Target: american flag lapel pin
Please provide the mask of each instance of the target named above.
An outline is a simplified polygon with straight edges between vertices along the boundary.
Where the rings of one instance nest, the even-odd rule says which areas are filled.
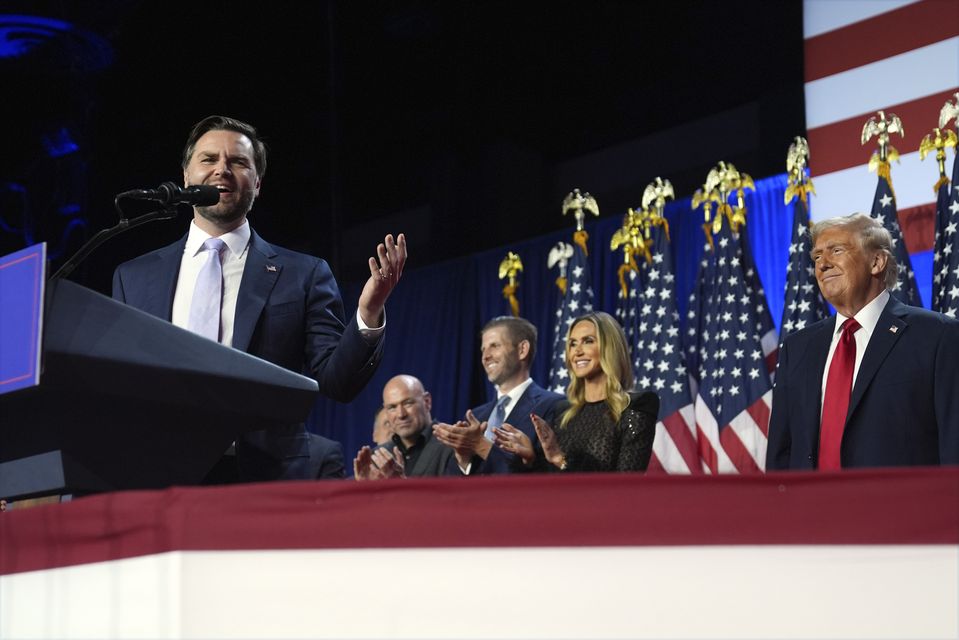
[[[894,334],[896,334],[898,331],[898,327],[895,325],[893,325],[889,327],[889,331]]]
[[[272,264],[268,264],[267,266],[266,264],[266,270],[269,272],[277,272],[277,268],[276,266]]]

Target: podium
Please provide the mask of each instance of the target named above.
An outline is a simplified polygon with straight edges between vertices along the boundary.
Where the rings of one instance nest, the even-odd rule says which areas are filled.
[[[237,350],[223,346],[71,282],[62,280],[47,282],[39,385],[0,395],[0,498],[16,499],[55,494],[77,494],[198,484],[236,438],[247,431],[281,426],[303,421],[312,407],[318,389],[316,381]]]

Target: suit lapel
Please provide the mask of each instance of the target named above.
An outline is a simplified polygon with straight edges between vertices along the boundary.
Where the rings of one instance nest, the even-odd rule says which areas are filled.
[[[880,315],[863,357],[850,400],[847,420],[852,415],[889,352],[907,328],[907,323],[900,317],[903,304],[891,296],[888,302]]]
[[[168,321],[172,320],[172,306],[178,278],[179,271],[186,242],[186,235],[179,241],[157,251],[156,256],[158,264],[150,266],[150,277],[145,279],[143,287],[144,295],[141,310]]]
[[[276,253],[272,246],[265,242],[255,232],[251,232],[250,245],[237,299],[232,346],[244,352],[248,350],[254,329],[272,290],[278,279],[283,267],[275,261]]]
[[[518,417],[527,415],[532,412],[538,396],[537,387],[534,381],[523,393],[510,413],[510,417],[514,420]]]
[[[808,390],[809,397],[818,399],[816,405],[817,409],[821,409],[822,403],[822,392],[823,378],[826,374],[825,367],[836,324],[836,316],[832,316],[829,322],[824,323],[818,334],[812,337],[809,347],[809,355],[812,359],[811,370],[814,374],[807,377],[807,383],[811,386]]]
[[[818,446],[822,399],[823,378],[826,374],[825,367],[837,317],[833,316],[816,329],[816,333],[810,336],[809,342],[805,346],[805,350],[799,358],[797,365],[808,374],[804,375],[805,387],[802,392],[802,398],[807,399],[803,404],[809,409],[802,414],[807,417],[799,422],[801,431],[796,434],[802,433],[812,451],[816,451]]]

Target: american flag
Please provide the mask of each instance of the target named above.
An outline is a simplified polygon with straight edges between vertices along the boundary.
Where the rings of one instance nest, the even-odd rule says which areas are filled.
[[[935,238],[933,282],[933,309],[954,318],[959,317],[959,230],[959,158],[959,154],[954,160],[951,184],[940,186],[937,208],[937,226]]]
[[[672,254],[667,231],[661,226],[651,227],[651,262],[647,262],[644,256],[637,256],[638,272],[630,269],[628,279],[628,294],[624,296],[619,292],[617,315],[626,333],[631,348],[637,389],[653,389],[660,398],[660,419],[657,424],[649,471],[690,474],[703,472],[696,441],[694,412],[689,387],[689,377],[684,363],[680,319],[675,302],[675,283]]]
[[[745,228],[734,234],[724,220],[721,230],[713,238],[714,248],[708,247],[700,268],[698,288],[690,299],[689,326],[697,335],[688,334],[687,356],[691,345],[696,351],[697,370],[691,372],[699,385],[695,395],[695,413],[699,452],[705,469],[712,473],[761,471],[764,467],[772,389],[770,373],[778,353],[776,334],[755,267],[749,254]]]
[[[922,303],[919,294],[911,261],[905,245],[898,220],[896,200],[889,182],[880,169],[880,173],[871,212],[871,216],[882,224],[891,233],[893,249],[898,265],[898,282],[890,292],[905,304],[921,307]]]
[[[565,393],[569,380],[565,357],[566,345],[566,333],[575,318],[593,310],[594,295],[591,274],[585,248],[588,235],[585,231],[574,232],[573,253],[567,265],[567,282],[565,294],[560,298],[556,314],[556,322],[554,326],[554,337],[550,373],[549,388],[558,393]]]
[[[828,316],[828,308],[815,279],[815,270],[811,256],[812,245],[811,241],[809,213],[805,202],[801,197],[797,197],[794,203],[792,239],[789,248],[789,256],[780,339],[780,346],[787,335]]]

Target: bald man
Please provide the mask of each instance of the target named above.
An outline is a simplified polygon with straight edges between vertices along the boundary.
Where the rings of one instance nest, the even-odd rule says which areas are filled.
[[[378,448],[374,451],[367,447],[361,449],[354,461],[354,475],[357,480],[375,480],[394,477],[437,476],[445,475],[454,458],[454,451],[434,437],[432,428],[431,397],[420,380],[411,375],[401,374],[388,381],[383,390],[383,407],[393,431],[392,443]]]

